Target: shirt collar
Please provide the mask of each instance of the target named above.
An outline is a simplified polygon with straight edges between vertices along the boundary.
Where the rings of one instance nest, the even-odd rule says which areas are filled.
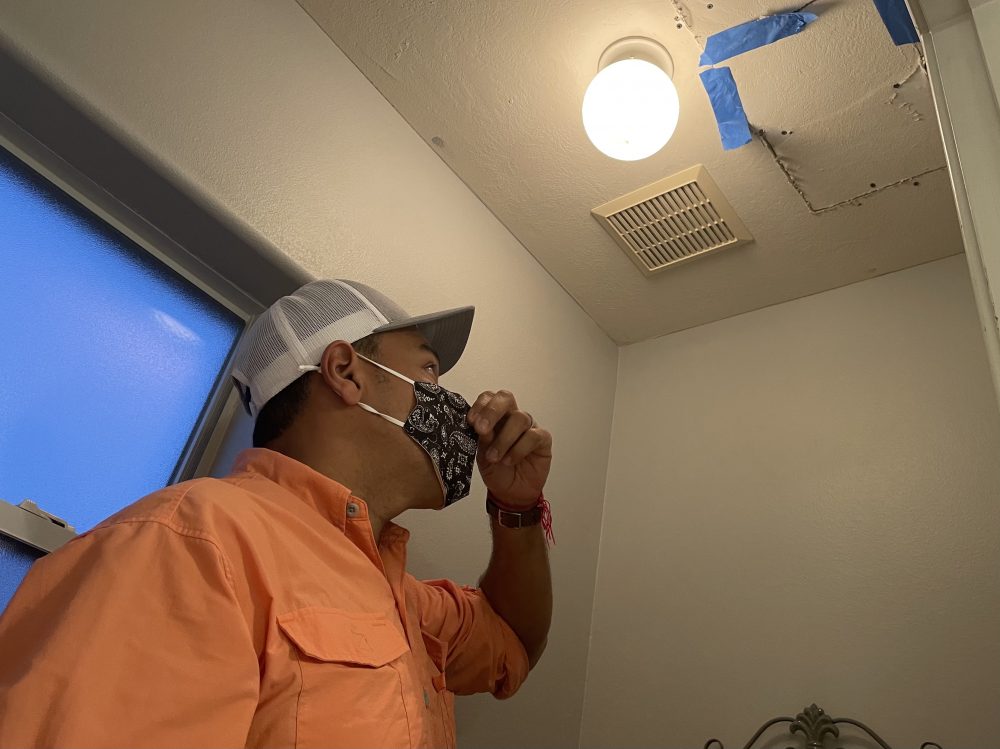
[[[251,448],[243,451],[238,455],[232,469],[232,473],[252,473],[276,483],[309,506],[343,532],[348,521],[368,521],[368,507],[364,500],[354,496],[349,488],[296,460],[281,453],[264,448]],[[381,543],[406,542],[410,532],[389,521],[384,527]]]

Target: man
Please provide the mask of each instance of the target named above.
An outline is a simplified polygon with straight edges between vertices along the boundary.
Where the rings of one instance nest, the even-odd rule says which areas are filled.
[[[351,281],[317,281],[280,300],[254,322],[241,343],[232,376],[255,423],[254,448],[241,453],[231,474],[222,480],[203,478],[163,489],[127,508],[36,563],[0,621],[0,746],[155,746],[438,747],[455,745],[453,694],[490,692],[502,699],[513,694],[544,651],[551,616],[551,583],[541,519],[546,506],[542,493],[551,463],[551,439],[506,391],[483,392],[472,405],[436,384],[465,351],[474,309],[466,308],[413,318],[377,291]],[[407,508],[439,509],[466,495],[476,462],[488,489],[494,554],[477,591],[447,581],[419,582],[405,572],[407,532],[391,521]]]

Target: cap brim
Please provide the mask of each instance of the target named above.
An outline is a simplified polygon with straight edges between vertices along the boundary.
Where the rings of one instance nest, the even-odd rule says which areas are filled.
[[[465,350],[470,335],[475,309],[473,305],[415,317],[391,323],[376,329],[372,333],[382,333],[414,327],[420,331],[438,354],[440,365],[440,374],[445,374],[456,365]]]

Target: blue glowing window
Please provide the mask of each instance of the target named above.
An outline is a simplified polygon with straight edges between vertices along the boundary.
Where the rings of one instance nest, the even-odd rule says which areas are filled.
[[[0,613],[6,607],[23,578],[27,573],[32,563],[44,554],[16,540],[0,534]]]
[[[0,317],[4,332],[0,344],[0,498],[15,504],[28,497],[48,512],[64,518],[80,532],[170,481],[242,328],[242,319],[0,148]]]

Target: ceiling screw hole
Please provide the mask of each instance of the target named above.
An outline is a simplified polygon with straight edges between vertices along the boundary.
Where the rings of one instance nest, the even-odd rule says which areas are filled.
[[[676,25],[677,29],[681,29],[683,28],[683,24],[681,23],[677,23]]]
[[[920,186],[920,182],[918,181],[914,181],[913,185],[916,187]]]
[[[787,135],[789,134],[788,131],[784,130],[782,130],[781,133],[783,135]]]
[[[894,83],[893,86],[894,89],[899,89],[901,86],[901,84],[899,83]]]
[[[714,4],[710,3],[707,6],[708,9],[710,10],[714,8]]]
[[[876,183],[870,183],[870,188],[875,188],[877,187]]]

